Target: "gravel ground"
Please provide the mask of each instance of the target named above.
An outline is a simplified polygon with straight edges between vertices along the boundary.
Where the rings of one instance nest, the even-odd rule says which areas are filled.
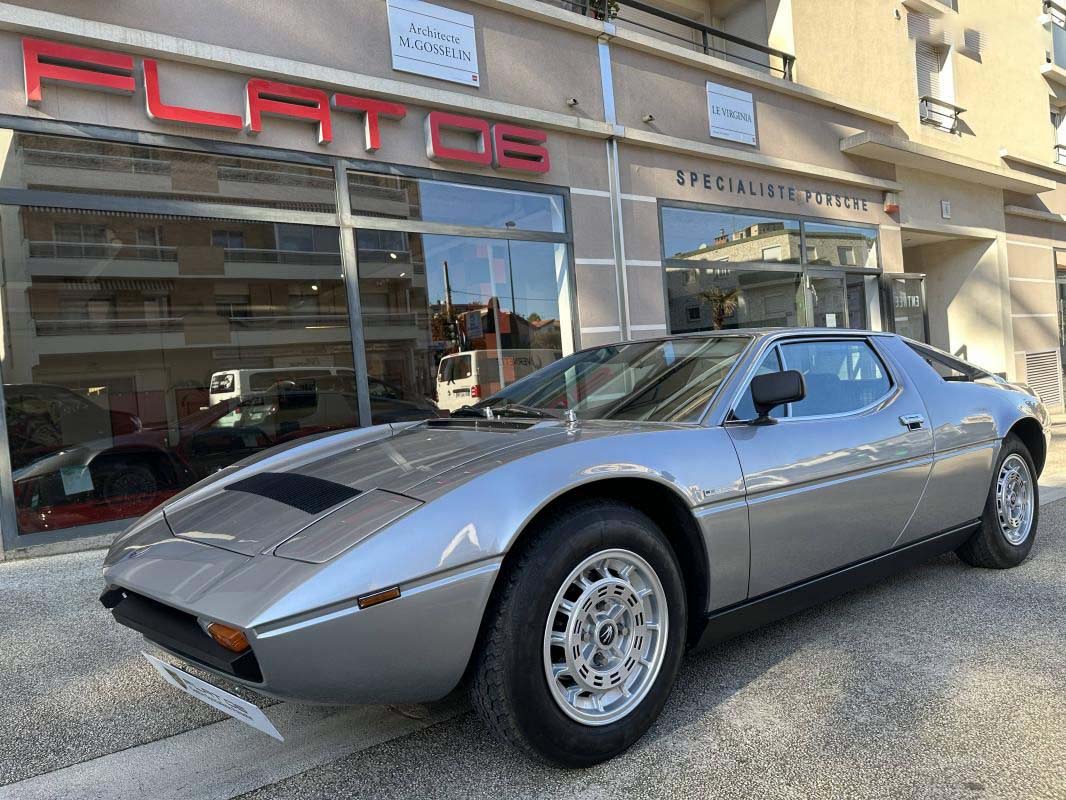
[[[1044,507],[1041,533],[1030,560],[1015,571],[972,570],[949,555],[686,660],[676,690],[656,727],[631,752],[590,770],[568,772],[537,766],[495,742],[473,714],[361,752],[249,794],[244,800],[336,798],[658,797],[801,798],[1066,798],[1066,501]]]
[[[224,715],[170,688],[139,653],[147,647],[139,635],[116,624],[96,600],[103,587],[100,573],[103,551],[88,552],[0,563],[0,785],[16,781],[224,719]],[[244,694],[248,699],[269,702]]]

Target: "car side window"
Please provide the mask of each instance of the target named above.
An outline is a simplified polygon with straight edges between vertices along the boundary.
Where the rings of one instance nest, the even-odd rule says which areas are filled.
[[[785,370],[799,370],[804,375],[807,392],[806,399],[791,405],[791,417],[806,417],[853,412],[870,405],[888,393],[892,384],[884,364],[866,340],[839,340],[783,343],[780,347]]]
[[[734,410],[733,417],[739,420],[752,420],[757,416],[749,384],[745,390],[740,401]],[[782,370],[777,348],[773,347],[766,353],[752,377],[777,372]],[[783,406],[778,406],[771,411],[770,416],[776,418],[781,418],[785,416],[787,409]]]
[[[990,374],[936,349],[907,341],[906,344],[934,370],[944,381],[955,382],[969,382],[989,378]]]

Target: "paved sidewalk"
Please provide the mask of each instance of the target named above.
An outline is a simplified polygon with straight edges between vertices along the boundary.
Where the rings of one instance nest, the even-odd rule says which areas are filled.
[[[513,797],[630,795],[640,797],[831,797],[1066,798],[1066,540],[1066,502],[1052,502],[1056,492],[1066,495],[1066,447],[1056,446],[1043,487],[1042,530],[1030,560],[1014,571],[971,570],[950,555],[688,659],[661,722],[634,750],[609,764],[579,773],[537,767],[491,739],[460,698],[432,707],[332,709],[278,703],[269,712],[289,741],[281,745],[168,687],[140,655],[141,638],[113,623],[98,604],[100,551],[0,564],[0,798],[226,798],[243,794],[250,800],[356,797]]]

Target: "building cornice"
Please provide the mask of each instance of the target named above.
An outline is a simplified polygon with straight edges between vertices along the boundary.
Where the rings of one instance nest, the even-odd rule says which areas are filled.
[[[944,150],[897,137],[868,132],[864,132],[841,139],[840,150],[849,155],[867,158],[987,186],[993,186],[1024,194],[1037,194],[1057,188],[1057,183],[1051,180],[1030,175],[994,164],[969,158]]]
[[[1007,215],[1023,217],[1047,222],[1062,223],[1066,223],[1066,215],[1058,214],[1053,212],[1037,210],[1015,205],[1006,205],[1004,211]]]
[[[1018,163],[1030,167],[1036,168],[1058,176],[1066,176],[1066,166],[1060,165],[1048,160],[1042,160],[1034,156],[1013,152],[1003,148],[999,152],[1001,158],[1005,161]]]
[[[617,139],[621,142],[649,148],[775,171],[824,179],[828,181],[860,187],[902,192],[905,186],[898,182],[833,168],[817,167],[806,163],[708,143],[702,143],[652,132],[637,130],[630,127],[617,126],[615,130]]]

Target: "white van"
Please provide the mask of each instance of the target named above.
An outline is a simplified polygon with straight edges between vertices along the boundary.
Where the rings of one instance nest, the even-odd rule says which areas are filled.
[[[303,379],[330,376],[346,376],[354,379],[354,370],[350,368],[336,367],[278,367],[272,368],[226,370],[213,373],[209,385],[209,406],[233,398],[246,398],[254,394],[265,392],[283,381],[299,381]]]
[[[507,385],[561,358],[561,352],[549,349],[516,349],[512,350],[474,350],[444,356],[439,364],[436,382],[438,408],[443,411],[454,411],[464,406],[474,404],[502,389],[501,369]]]

